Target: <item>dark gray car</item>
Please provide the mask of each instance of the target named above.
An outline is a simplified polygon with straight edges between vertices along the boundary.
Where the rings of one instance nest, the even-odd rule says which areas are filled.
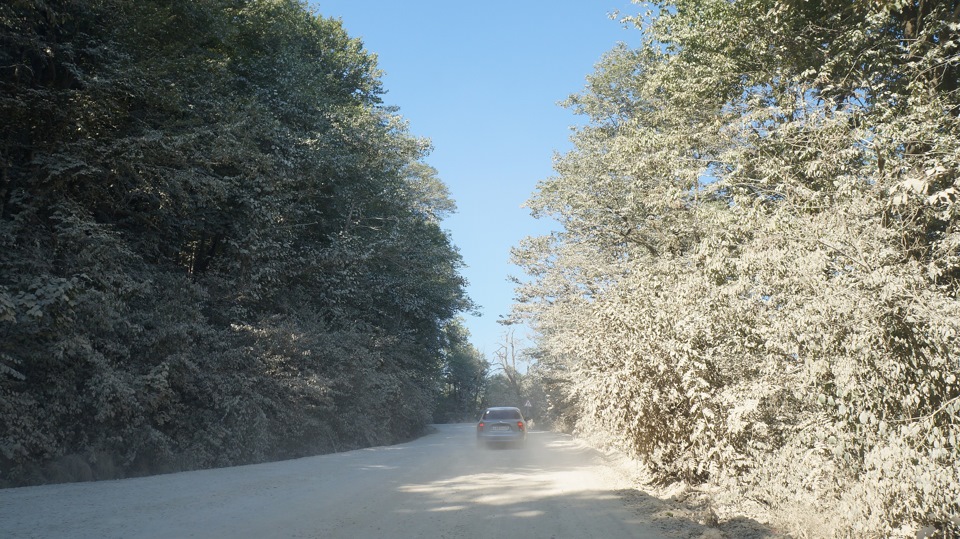
[[[477,444],[510,443],[520,446],[525,444],[527,432],[527,425],[519,408],[513,407],[493,407],[485,409],[477,425]]]

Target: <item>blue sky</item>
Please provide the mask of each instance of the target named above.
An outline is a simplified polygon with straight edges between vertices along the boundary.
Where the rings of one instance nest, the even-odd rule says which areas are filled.
[[[469,282],[468,294],[481,307],[482,317],[466,316],[473,344],[492,359],[505,330],[496,320],[510,312],[514,294],[508,275],[522,276],[520,269],[509,264],[509,251],[524,237],[549,233],[554,224],[533,219],[522,205],[532,195],[538,182],[553,175],[553,154],[569,150],[570,128],[581,120],[556,103],[581,90],[598,59],[618,42],[638,45],[639,32],[607,17],[613,11],[634,15],[642,9],[628,0],[491,0],[475,2],[428,0],[311,0],[311,5],[320,16],[339,18],[350,36],[361,38],[367,50],[377,55],[383,78],[385,104],[399,107],[399,113],[409,122],[412,135],[431,139],[434,150],[427,160],[448,186],[459,210],[443,222],[467,265],[462,272]],[[526,332],[519,330],[515,336],[522,339]]]

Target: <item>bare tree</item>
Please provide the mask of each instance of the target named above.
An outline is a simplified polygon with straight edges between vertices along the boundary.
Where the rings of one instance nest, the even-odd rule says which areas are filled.
[[[522,388],[523,376],[517,368],[518,360],[522,365],[525,360],[522,351],[518,351],[517,341],[514,328],[508,328],[503,332],[498,348],[494,354],[496,361],[494,369],[501,371],[515,396],[519,404],[523,399],[523,390]]]

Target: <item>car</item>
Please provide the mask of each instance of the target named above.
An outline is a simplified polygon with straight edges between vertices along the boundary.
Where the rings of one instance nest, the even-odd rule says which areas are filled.
[[[476,435],[478,445],[505,444],[513,444],[519,446],[525,445],[527,433],[527,424],[519,408],[513,407],[490,407],[485,409],[477,424]]]

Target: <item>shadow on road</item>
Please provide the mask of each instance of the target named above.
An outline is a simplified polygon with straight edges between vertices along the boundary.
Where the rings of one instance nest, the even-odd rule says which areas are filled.
[[[438,444],[461,453],[442,457],[454,463],[436,464],[435,473],[425,474],[430,480],[400,484],[395,487],[402,496],[403,504],[392,509],[405,530],[435,526],[439,537],[601,537],[608,538],[631,537],[656,538],[675,537],[710,538],[733,537],[754,539],[786,537],[758,522],[743,517],[719,524],[711,513],[670,500],[659,499],[634,488],[630,478],[606,465],[603,455],[567,436],[546,432],[531,433],[525,448],[510,446],[477,447],[473,442],[471,428],[448,427],[436,433]]]
[[[232,539],[272,537],[338,539],[401,538],[518,538],[528,539],[640,538],[743,539],[781,538],[772,530],[746,518],[715,524],[710,515],[687,503],[651,496],[636,489],[630,473],[606,460],[604,455],[567,436],[544,432],[531,432],[525,448],[477,448],[473,425],[438,425],[433,433],[408,443],[284,461],[114,481],[40,486],[0,490],[0,525],[4,537],[167,539],[175,536]]]

